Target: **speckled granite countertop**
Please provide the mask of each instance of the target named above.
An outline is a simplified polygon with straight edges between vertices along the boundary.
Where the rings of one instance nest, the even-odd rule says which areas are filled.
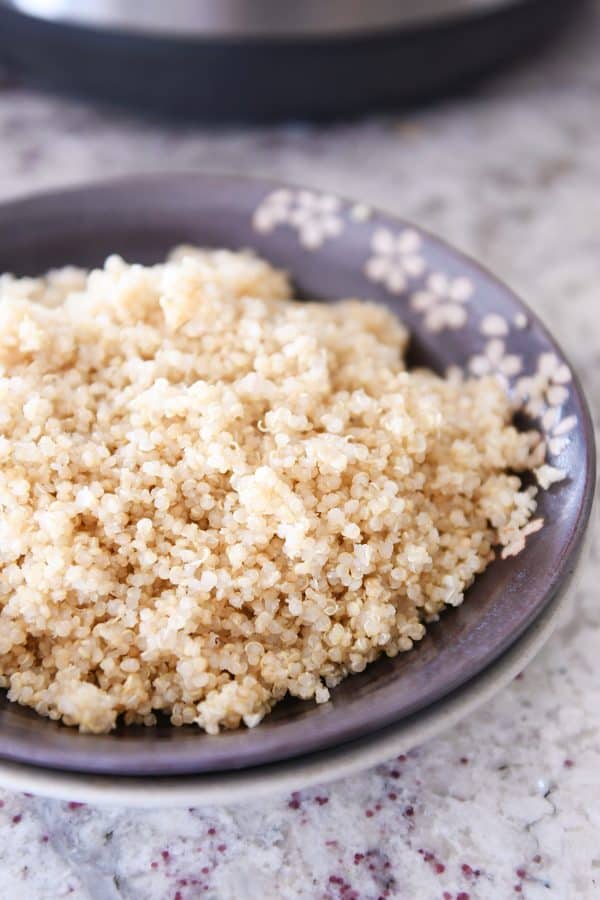
[[[516,897],[590,900],[600,895],[600,738],[600,546],[597,536],[579,588],[577,619],[557,633],[539,657],[497,701],[439,739],[363,775],[290,796],[277,796],[253,805],[153,812],[101,809],[0,792],[0,895],[7,900],[58,900],[63,897],[99,900],[237,900],[303,898],[310,900],[472,900]],[[545,56],[467,98],[411,116],[321,129],[303,126],[257,131],[178,129],[145,124],[21,90],[5,81],[0,88],[0,198],[58,184],[131,171],[181,168],[258,173],[347,193],[403,214],[472,253],[509,281],[548,322],[577,366],[594,405],[600,393],[600,9],[598,2],[580,27]]]

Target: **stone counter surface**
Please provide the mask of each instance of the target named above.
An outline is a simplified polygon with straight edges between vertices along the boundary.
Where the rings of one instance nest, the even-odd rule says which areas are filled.
[[[358,776],[302,792],[231,807],[137,811],[62,803],[0,791],[0,897],[4,900],[190,900],[286,900],[291,897],[312,900],[481,900],[520,897],[529,900],[591,900],[600,895],[600,545],[597,535],[582,573],[575,618],[557,633],[537,659],[494,702],[451,731],[406,755]],[[595,3],[577,27],[543,55],[466,97],[418,113],[328,127],[299,125],[261,130],[185,128],[156,124],[27,91],[5,79],[0,84],[0,199],[57,185],[130,172],[176,169],[257,173],[349,194],[414,220],[480,259],[519,291],[559,337],[578,370],[597,414],[600,376],[600,3]]]

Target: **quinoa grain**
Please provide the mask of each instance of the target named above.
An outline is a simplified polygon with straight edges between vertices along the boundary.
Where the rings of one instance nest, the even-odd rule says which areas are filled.
[[[558,477],[545,463],[537,433],[520,433],[512,426],[510,404],[494,379],[451,382],[426,371],[406,371],[403,358],[408,336],[403,326],[383,307],[352,300],[328,305],[292,303],[286,276],[248,254],[179,248],[166,263],[146,268],[110,256],[103,269],[86,272],[70,268],[36,279],[0,277],[0,681],[12,699],[89,732],[113,729],[117,718],[152,725],[155,711],[165,711],[176,725],[193,722],[212,734],[222,727],[254,726],[285,693],[326,703],[329,689],[385,652],[389,657],[410,649],[446,606],[461,604],[466,588],[494,557],[494,544],[514,553],[534,529],[535,488],[524,488],[515,472],[539,468],[547,484]]]

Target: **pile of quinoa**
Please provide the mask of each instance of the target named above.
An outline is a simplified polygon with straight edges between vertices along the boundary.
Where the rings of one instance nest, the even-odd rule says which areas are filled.
[[[543,463],[544,449],[537,432],[521,433],[512,426],[510,402],[494,379],[455,381],[405,367],[406,329],[383,307],[355,300],[324,304],[293,302],[287,276],[249,254],[183,248],[159,266],[130,265],[113,255],[100,270],[63,269],[38,279],[0,277],[0,682],[12,700],[86,731],[105,732],[123,721],[153,724],[157,710],[168,714],[173,724],[194,723],[213,734],[223,727],[254,726],[285,694],[325,702],[332,686],[386,652],[389,657],[410,649],[445,607],[461,604],[465,590],[494,557],[494,545],[519,549],[528,530],[534,530],[535,487],[524,488],[517,474]]]

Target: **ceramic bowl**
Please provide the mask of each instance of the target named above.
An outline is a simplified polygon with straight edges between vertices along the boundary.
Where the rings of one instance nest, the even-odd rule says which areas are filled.
[[[19,200],[0,206],[0,270],[29,276],[63,264],[96,265],[114,251],[135,262],[159,261],[171,247],[184,241],[214,247],[251,248],[290,272],[299,296],[327,301],[347,296],[365,297],[386,305],[407,324],[412,334],[410,363],[426,364],[441,373],[453,366],[474,374],[496,373],[508,390],[526,396],[526,414],[546,436],[551,464],[564,470],[565,479],[539,494],[538,514],[544,525],[527,539],[525,549],[517,556],[493,562],[470,588],[461,607],[448,611],[411,652],[376,662],[337,687],[326,705],[285,699],[258,727],[209,736],[193,727],[175,728],[164,722],[153,728],[123,727],[108,735],[84,735],[0,698],[0,774],[30,766],[77,774],[117,777],[164,776],[203,775],[223,784],[235,770],[250,769],[258,774],[267,767],[302,765],[300,759],[369,742],[419,715],[444,723],[443,709],[501,659],[569,587],[579,556],[593,498],[595,454],[590,416],[577,377],[554,339],[521,300],[479,265],[417,227],[361,204],[318,192],[237,177],[178,174],[126,179]],[[529,394],[530,377],[537,373],[538,390]]]

